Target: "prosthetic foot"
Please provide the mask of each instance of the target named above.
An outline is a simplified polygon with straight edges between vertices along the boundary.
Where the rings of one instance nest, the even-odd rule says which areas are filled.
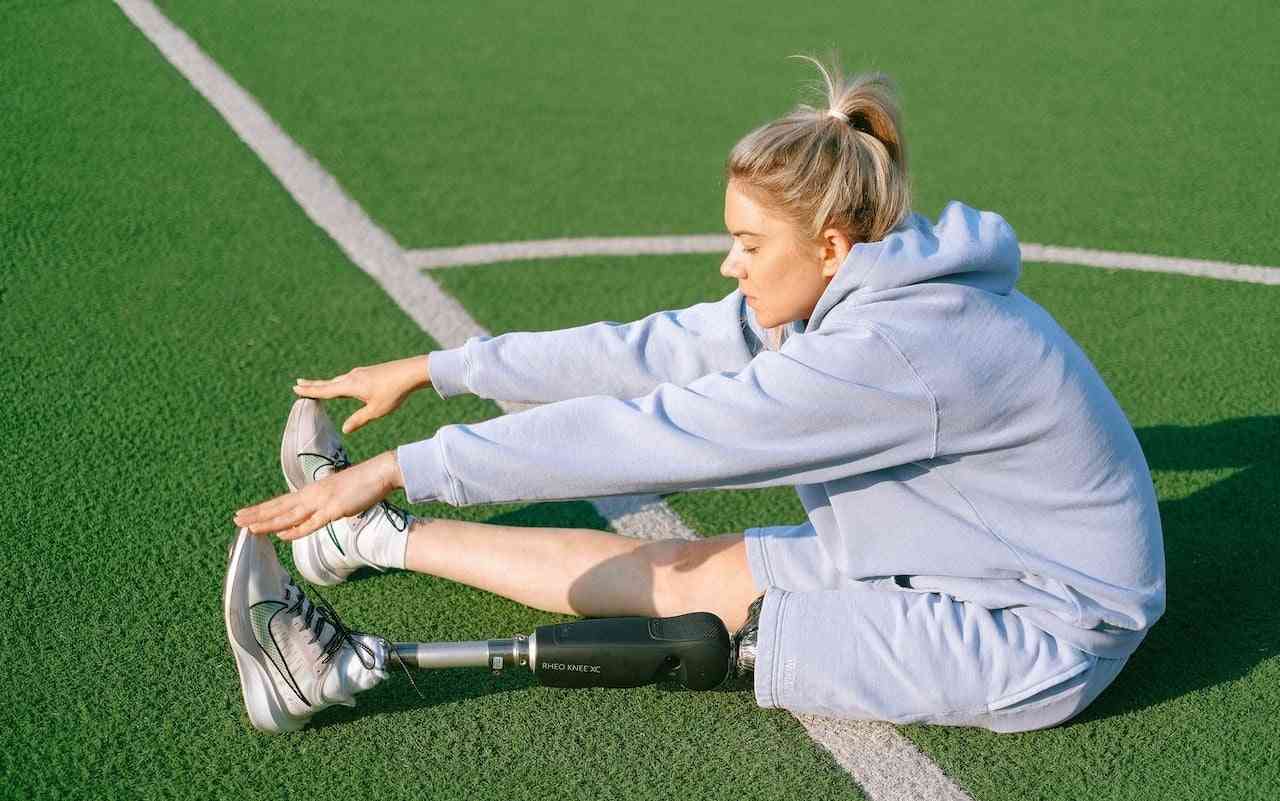
[[[317,607],[306,597],[278,561],[270,537],[252,534],[247,528],[240,530],[230,549],[228,570],[224,587],[224,617],[248,715],[255,728],[272,733],[301,729],[316,712],[333,705],[355,706],[354,694],[373,687],[388,676],[385,667],[390,646],[384,639],[349,630],[327,602]]]

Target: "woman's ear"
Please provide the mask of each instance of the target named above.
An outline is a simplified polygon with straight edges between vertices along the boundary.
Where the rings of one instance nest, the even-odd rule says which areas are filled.
[[[819,245],[820,253],[819,258],[822,264],[821,273],[825,278],[832,278],[846,259],[852,247],[851,238],[843,231],[834,227],[830,227],[821,232]]]

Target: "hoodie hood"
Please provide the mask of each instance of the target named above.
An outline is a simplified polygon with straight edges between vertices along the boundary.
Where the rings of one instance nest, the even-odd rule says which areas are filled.
[[[975,209],[953,200],[943,210],[936,225],[920,214],[913,212],[886,237],[876,242],[856,244],[820,297],[803,330],[814,331],[831,308],[858,291],[876,292],[930,282],[959,283],[996,294],[1007,295],[1013,290],[1019,276],[1021,260],[1018,242],[1012,227],[997,213]]]

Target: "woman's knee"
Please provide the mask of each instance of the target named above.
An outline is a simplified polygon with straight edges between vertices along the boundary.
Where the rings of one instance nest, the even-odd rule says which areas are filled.
[[[754,586],[747,560],[745,543],[741,534],[726,534],[697,540],[667,540],[655,552],[654,566],[655,582],[655,605],[663,616],[699,611],[712,612],[721,617],[727,627],[733,630],[745,620],[748,606],[759,593]]]

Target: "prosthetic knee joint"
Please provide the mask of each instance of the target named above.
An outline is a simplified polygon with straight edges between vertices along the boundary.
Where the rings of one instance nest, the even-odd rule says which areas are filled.
[[[753,676],[757,652],[757,646],[759,619],[764,599],[763,593],[749,605],[747,619],[734,635],[731,653],[730,677],[745,679]]]

